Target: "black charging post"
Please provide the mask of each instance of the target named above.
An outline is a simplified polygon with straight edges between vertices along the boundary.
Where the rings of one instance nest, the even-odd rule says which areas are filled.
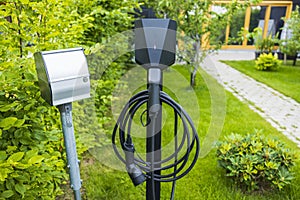
[[[147,155],[146,160],[150,165],[151,170],[147,173],[151,178],[146,181],[146,200],[160,200],[160,182],[154,180],[155,175],[160,175],[160,170],[155,170],[160,168],[161,154],[161,134],[162,112],[162,103],[160,99],[160,93],[162,89],[162,82],[163,70],[171,65],[175,62],[176,42],[176,33],[177,25],[175,21],[168,19],[143,19],[135,21],[135,58],[136,62],[144,67],[148,73],[148,83],[149,99],[147,103],[148,117],[149,124],[147,126],[147,132],[146,151]]]
[[[148,116],[147,116],[149,123],[147,127],[147,131],[146,148],[147,157],[146,161],[150,164],[151,171],[147,173],[153,178],[147,180],[146,185],[146,200],[160,199],[160,181],[154,181],[154,175],[160,175],[160,170],[154,170],[161,167],[160,164],[153,164],[161,162],[161,132],[162,110],[162,105],[160,101],[160,92],[162,89],[162,71],[158,68],[149,68],[148,71],[148,83],[149,99],[147,104]]]
[[[196,129],[193,124],[192,120],[185,110],[175,101],[169,95],[162,91],[163,75],[163,70],[169,67],[175,62],[176,43],[176,32],[177,26],[175,21],[168,19],[153,19],[148,18],[135,21],[135,57],[136,63],[141,65],[147,72],[147,89],[136,94],[126,103],[119,116],[112,134],[112,145],[117,157],[126,165],[126,169],[132,181],[135,186],[139,185],[146,181],[146,200],[160,200],[160,182],[172,182],[171,200],[173,200],[175,195],[175,184],[177,180],[183,177],[192,169],[196,162],[199,154],[200,145]],[[134,118],[138,111],[145,104],[147,104],[146,151],[146,160],[135,153],[136,151],[131,133],[131,126]],[[161,134],[162,124],[162,104],[166,105],[173,109],[174,113],[174,152],[169,155],[165,154],[162,156],[161,152],[162,140]],[[177,130],[180,123],[183,128],[181,131]],[[122,146],[122,151],[118,150],[118,146]],[[145,123],[141,122],[141,126],[145,127]],[[193,158],[191,162],[187,162],[191,157]]]

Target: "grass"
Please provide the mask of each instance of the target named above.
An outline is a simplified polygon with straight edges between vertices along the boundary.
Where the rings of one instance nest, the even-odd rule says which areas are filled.
[[[221,141],[227,135],[233,132],[242,134],[246,134],[258,130],[262,130],[265,135],[272,137],[276,137],[283,142],[293,150],[299,153],[297,146],[276,130],[268,123],[257,114],[250,110],[246,104],[241,102],[229,93],[224,91],[221,86],[203,71],[197,75],[197,82],[194,91],[188,87],[189,82],[187,77],[189,77],[188,70],[182,66],[176,66],[164,73],[164,83],[167,87],[164,90],[171,94],[174,98],[178,100],[192,117],[198,128],[198,132],[200,136],[202,149],[209,148],[214,140],[219,138]],[[300,199],[300,169],[298,164],[294,169],[296,178],[293,180],[293,184],[280,191],[275,190],[270,192],[263,193],[246,194],[242,192],[224,176],[224,171],[218,166],[214,148],[207,154],[202,152],[202,157],[198,159],[197,163],[190,173],[178,181],[176,185],[175,199],[212,200],[257,200]],[[103,161],[99,162],[104,156],[109,159],[113,159],[113,152],[110,150],[106,151],[104,149],[94,149],[81,165],[83,184],[86,199],[108,200],[131,199],[139,200],[145,199],[145,183],[135,188],[124,169],[123,163],[118,162],[119,169],[123,169],[123,171],[107,167]],[[173,119],[169,113],[163,113],[168,116],[168,120],[164,123],[163,131],[164,137],[167,141],[172,135],[167,131],[171,129]],[[162,183],[161,188],[161,199],[170,199],[171,183]],[[217,131],[221,131],[220,138],[218,134]]]
[[[250,61],[222,61],[225,63],[251,77],[258,81],[263,83],[269,86],[285,95],[290,97],[294,99],[298,102],[300,102],[300,65],[298,61],[296,66],[292,66],[292,62],[288,62],[286,65],[282,64],[278,71],[267,72],[265,71],[259,71],[254,68],[255,64],[254,60]]]

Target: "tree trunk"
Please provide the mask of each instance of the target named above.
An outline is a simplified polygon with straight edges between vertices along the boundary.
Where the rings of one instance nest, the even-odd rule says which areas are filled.
[[[200,39],[198,38],[196,39],[195,50],[195,54],[193,66],[193,71],[191,71],[191,74],[190,79],[191,77],[190,83],[191,87],[194,87],[195,85],[195,80],[197,71],[200,64]]]

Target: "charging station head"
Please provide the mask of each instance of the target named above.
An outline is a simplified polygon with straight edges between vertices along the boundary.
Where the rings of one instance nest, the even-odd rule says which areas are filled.
[[[141,19],[135,21],[135,58],[136,62],[142,66],[147,69],[153,67],[157,67],[161,69],[165,69],[175,63],[176,47],[176,32],[177,26],[176,21],[168,19]]]

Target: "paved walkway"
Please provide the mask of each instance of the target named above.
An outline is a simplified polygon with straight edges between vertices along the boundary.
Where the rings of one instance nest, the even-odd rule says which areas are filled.
[[[206,57],[202,66],[202,68],[215,78],[229,91],[241,100],[248,103],[249,107],[266,119],[269,123],[284,134],[293,141],[300,147],[300,104],[291,98],[287,97],[267,86],[258,82],[223,63],[218,60],[249,60],[254,59],[254,53],[247,51],[221,51],[217,54],[212,54]]]

